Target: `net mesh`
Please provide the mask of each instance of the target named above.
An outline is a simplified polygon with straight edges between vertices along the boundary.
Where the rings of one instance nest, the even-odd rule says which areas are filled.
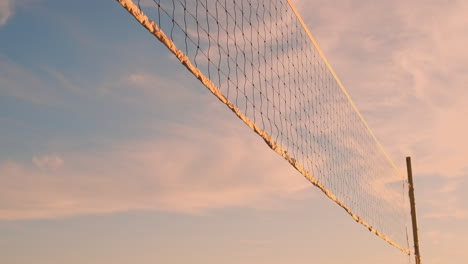
[[[357,221],[394,246],[405,252],[409,252],[406,231],[406,223],[408,212],[404,197],[405,181],[379,144],[352,102],[289,0],[147,0],[134,3],[129,0],[117,0],[144,26],[168,47],[192,73],[240,118],[265,140],[268,145],[287,160],[309,180],[343,208]]]

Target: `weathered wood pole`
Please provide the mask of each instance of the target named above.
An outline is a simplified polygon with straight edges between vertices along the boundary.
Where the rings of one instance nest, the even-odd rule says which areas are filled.
[[[407,157],[406,160],[408,177],[409,189],[409,193],[411,212],[412,223],[413,237],[415,254],[415,258],[416,264],[421,264],[421,259],[419,246],[418,229],[417,227],[416,208],[415,204],[414,187],[411,162],[411,157]]]

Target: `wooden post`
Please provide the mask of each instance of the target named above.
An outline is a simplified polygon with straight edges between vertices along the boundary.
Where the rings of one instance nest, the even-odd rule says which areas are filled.
[[[414,188],[412,171],[411,162],[411,158],[407,156],[406,160],[408,177],[409,189],[409,194],[411,210],[412,225],[413,235],[414,246],[415,254],[415,258],[416,264],[421,264],[420,250],[419,247],[418,230],[417,225],[416,210],[415,203]]]

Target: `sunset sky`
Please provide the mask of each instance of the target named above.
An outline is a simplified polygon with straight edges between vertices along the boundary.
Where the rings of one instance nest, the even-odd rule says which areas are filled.
[[[0,0],[0,262],[9,264],[148,263],[228,263],[323,263],[327,264],[408,263],[413,261],[357,223],[289,165],[217,100],[152,36],[131,17],[116,1]],[[368,0],[294,0],[296,6],[336,72],[375,134],[396,164],[405,172],[405,156],[412,156],[423,264],[465,263],[468,258],[468,145],[467,134],[468,98],[467,1],[417,0],[372,1]]]

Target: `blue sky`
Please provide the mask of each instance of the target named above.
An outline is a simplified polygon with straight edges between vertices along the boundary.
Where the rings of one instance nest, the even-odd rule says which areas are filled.
[[[278,156],[226,109],[174,59],[160,43],[148,33],[114,1],[0,0],[0,206],[0,261],[7,263],[184,263],[188,261],[196,263],[344,263],[408,263],[408,258],[358,225],[340,208],[327,199]],[[306,22],[362,113],[390,155],[404,171],[404,156],[413,156],[423,258],[424,263],[462,263],[466,258],[468,208],[466,204],[468,143],[465,137],[468,127],[463,121],[468,111],[464,98],[468,98],[466,74],[468,54],[465,49],[468,5],[461,0],[449,5],[442,1],[341,1],[301,0],[296,3]]]

